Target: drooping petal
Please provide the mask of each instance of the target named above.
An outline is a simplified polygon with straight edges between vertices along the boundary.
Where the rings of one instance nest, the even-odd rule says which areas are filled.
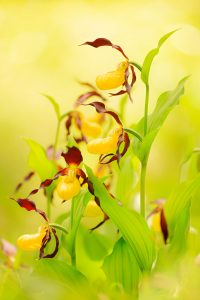
[[[97,102],[92,102],[88,104],[82,104],[85,105],[93,106],[95,108],[98,113],[105,113],[111,115],[119,125],[122,125],[121,120],[120,120],[118,115],[116,115],[118,114],[114,112],[106,109],[104,103],[100,102],[95,101]]]
[[[48,219],[45,213],[46,212],[44,212],[36,207],[36,204],[34,202],[27,198],[20,198],[16,200],[12,198],[11,199],[16,201],[20,206],[28,211],[32,211],[33,210],[41,215],[45,220],[46,221],[48,222]]]
[[[31,171],[32,172],[30,172],[26,175],[22,181],[23,182],[21,182],[16,186],[15,191],[16,192],[21,188],[23,184],[31,179],[35,173]]]
[[[127,60],[128,58],[121,47],[112,43],[111,41],[105,38],[97,38],[96,40],[92,41],[93,42],[88,41],[80,45],[80,46],[84,45],[88,45],[96,48],[104,46],[110,46],[115,49],[119,51]]]

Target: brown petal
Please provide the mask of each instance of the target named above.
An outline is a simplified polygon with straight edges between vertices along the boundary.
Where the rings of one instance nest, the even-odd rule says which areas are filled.
[[[33,210],[41,215],[45,220],[46,221],[48,222],[48,219],[45,213],[46,212],[44,212],[37,208],[35,203],[29,199],[27,198],[20,198],[16,200],[14,199],[11,200],[15,200],[20,206],[28,211],[32,211]]]
[[[104,103],[100,102],[92,102],[88,104],[82,104],[85,105],[89,105],[94,107],[98,113],[105,113],[111,115],[119,125],[122,125],[122,123],[117,114],[117,113],[114,112],[109,110],[106,110]]]
[[[105,155],[101,155],[100,158],[99,162],[102,164],[107,164],[112,162],[113,161],[117,160],[118,166],[120,162],[120,160],[125,154],[130,144],[130,140],[127,133],[123,132],[119,137],[118,141],[116,154],[112,154],[112,153]],[[122,143],[124,143],[124,147],[122,151],[120,153],[120,147]],[[111,158],[107,160],[106,159],[111,156]]]
[[[16,192],[21,188],[23,184],[31,179],[35,173],[31,171],[32,172],[30,172],[24,177],[23,181],[18,184],[15,189],[15,193]]]
[[[88,45],[96,48],[104,46],[110,46],[115,49],[121,52],[122,56],[123,55],[127,60],[128,58],[125,54],[123,50],[120,46],[114,44],[109,40],[105,38],[97,38],[97,39],[91,42],[88,41],[80,45],[80,46],[84,45]]]
[[[76,107],[80,105],[90,98],[94,96],[99,97],[101,100],[106,101],[106,100],[101,94],[94,90],[92,91],[90,91],[79,96],[75,103],[75,107]]]
[[[48,243],[50,242],[51,238],[51,233],[49,229],[49,233],[43,238],[43,242],[42,246],[40,250],[40,256],[38,257],[43,258],[51,258],[55,257],[55,256],[57,253],[59,249],[59,240],[55,229],[51,227],[51,230],[55,239],[56,245],[55,243],[55,248],[53,252],[49,254],[45,255],[44,254],[44,250]]]

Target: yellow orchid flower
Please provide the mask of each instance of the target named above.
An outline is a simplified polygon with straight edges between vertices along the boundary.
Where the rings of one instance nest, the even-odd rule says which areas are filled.
[[[38,250],[40,249],[42,245],[42,241],[46,234],[47,228],[47,226],[42,226],[40,227],[39,228],[38,233],[34,234],[27,234],[20,236],[17,240],[17,244],[20,249],[29,251],[27,250],[33,251]]]
[[[80,183],[76,176],[76,169],[70,169],[67,175],[65,176],[60,177],[59,180],[56,190],[59,196],[64,200],[69,200],[75,196],[80,192],[80,187],[81,189]]]
[[[116,70],[109,72],[108,72],[105,74],[97,76],[96,80],[96,84],[99,89],[104,90],[108,90],[117,88],[124,84],[125,80],[125,72],[128,66],[128,61],[124,61],[119,64],[118,65]]]
[[[118,139],[120,135],[122,132],[122,128],[121,126],[117,128],[110,131],[110,132],[106,138],[99,138],[89,142],[87,145],[87,151],[93,154],[100,154],[98,155],[104,154],[108,154],[116,151],[117,147]]]

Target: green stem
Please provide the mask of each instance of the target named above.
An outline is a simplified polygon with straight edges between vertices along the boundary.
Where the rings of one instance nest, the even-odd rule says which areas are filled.
[[[148,158],[146,158],[143,162],[142,160],[141,168],[140,187],[140,206],[141,214],[145,219],[145,200],[146,182],[146,176],[147,164]],[[144,117],[144,137],[146,136],[148,129],[148,114],[149,96],[149,84],[147,83],[145,84],[146,90],[145,100]]]
[[[146,161],[142,163],[141,168],[140,185],[140,210],[141,214],[145,219],[145,195],[146,179],[147,162],[148,161]]]
[[[145,103],[144,116],[144,137],[147,133],[148,127],[148,113],[149,97],[149,87],[148,83],[145,85],[146,89]]]

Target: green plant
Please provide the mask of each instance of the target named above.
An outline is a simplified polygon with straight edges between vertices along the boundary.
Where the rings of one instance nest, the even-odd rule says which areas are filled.
[[[128,295],[137,299],[141,283],[146,276],[151,277],[157,268],[160,268],[160,261],[169,260],[176,255],[184,252],[187,242],[189,226],[191,198],[197,193],[200,185],[200,175],[196,176],[193,180],[182,183],[176,187],[167,200],[155,202],[155,208],[150,212],[146,207],[146,194],[145,185],[148,160],[152,145],[159,131],[171,110],[177,105],[184,92],[184,86],[188,77],[181,79],[174,90],[165,92],[161,94],[152,113],[148,113],[150,90],[149,78],[152,63],[165,41],[177,31],[173,31],[160,38],[158,46],[147,54],[142,65],[130,60],[120,46],[113,44],[109,40],[101,38],[83,44],[97,48],[107,46],[119,51],[125,59],[116,70],[97,77],[96,83],[100,90],[109,90],[122,87],[118,92],[110,93],[111,96],[125,95],[121,100],[120,111],[116,112],[108,108],[109,100],[95,87],[88,83],[81,83],[90,90],[82,95],[75,101],[74,109],[61,115],[58,103],[50,96],[44,95],[53,106],[57,119],[57,126],[54,144],[46,150],[39,144],[31,140],[26,140],[30,148],[29,163],[31,171],[37,173],[42,181],[39,187],[31,191],[26,198],[13,198],[17,203],[28,211],[34,211],[40,214],[45,223],[42,238],[29,236],[28,243],[23,243],[23,249],[40,249],[39,257],[43,260],[37,262],[36,271],[47,270],[53,274],[53,278],[60,274],[61,281],[75,289],[75,282],[80,280],[82,284],[89,286],[90,276],[81,267],[80,244],[85,248],[90,262],[97,260],[101,264],[97,267],[103,274],[106,284],[104,288],[109,294],[111,289],[114,296],[116,293]],[[132,102],[131,89],[136,80],[135,67],[145,87],[146,93],[145,97],[144,114],[140,121],[136,124],[128,127],[124,126],[125,115],[124,110],[129,98]],[[52,221],[52,199],[56,192],[63,202],[71,200],[71,207],[67,209],[63,204],[64,213]],[[134,193],[134,173],[138,173],[140,180],[140,213],[128,207]],[[31,199],[40,189],[44,191],[47,203],[47,213],[39,209]],[[58,151],[60,127],[65,120],[66,136],[66,152]],[[100,156],[96,168],[84,164],[84,159],[90,153]],[[140,160],[141,170],[134,169],[133,161],[136,157]],[[157,216],[157,227],[149,225],[147,221]],[[86,108],[96,111],[94,115],[88,116],[83,112]],[[89,219],[93,219],[93,226],[86,229]],[[98,101],[87,102],[93,97],[97,97]],[[104,233],[96,229],[105,226]],[[84,143],[87,147],[87,151],[82,150]],[[92,288],[91,295],[95,292],[96,286]],[[34,247],[35,239],[37,239],[37,247]],[[161,240],[155,239],[158,234]],[[86,226],[82,221],[86,218]],[[18,193],[21,184],[17,188]],[[109,229],[112,223],[113,229]],[[53,235],[54,241],[50,240]],[[57,259],[52,258],[57,255]]]

